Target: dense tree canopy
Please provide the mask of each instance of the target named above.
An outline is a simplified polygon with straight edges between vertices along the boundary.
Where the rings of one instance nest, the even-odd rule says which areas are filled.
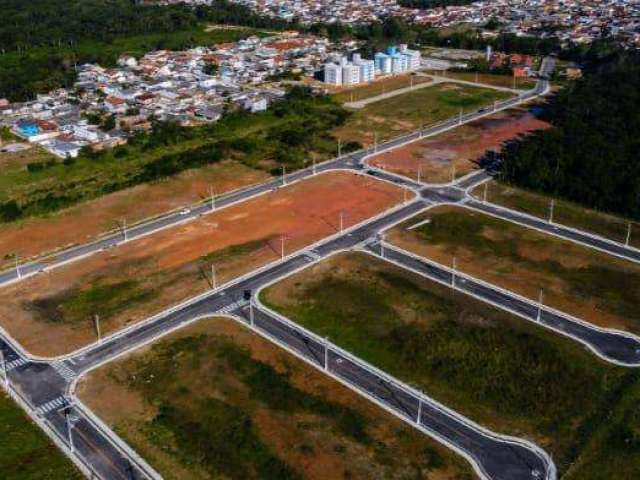
[[[552,99],[544,115],[553,123],[553,128],[538,132],[508,144],[500,156],[504,166],[501,175],[505,181],[527,188],[560,196],[587,206],[640,219],[640,116],[640,56],[634,53],[620,52],[586,62],[584,77],[567,86]]]

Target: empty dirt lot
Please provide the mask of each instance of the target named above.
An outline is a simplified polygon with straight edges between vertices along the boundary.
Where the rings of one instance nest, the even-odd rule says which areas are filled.
[[[35,217],[9,224],[0,224],[0,266],[12,266],[14,253],[24,259],[63,247],[90,241],[104,232],[117,228],[120,222],[125,218],[129,225],[139,220],[196,202],[208,196],[210,187],[218,195],[243,186],[266,180],[269,176],[265,172],[252,169],[232,160],[198,169],[187,171],[168,179],[138,186],[103,196],[60,211],[45,217]]]
[[[430,183],[443,183],[451,181],[453,174],[457,177],[464,175],[476,167],[474,161],[478,159],[488,150],[499,150],[503,142],[536,129],[546,128],[548,124],[536,118],[533,114],[523,109],[513,109],[484,118],[442,134],[415,142],[394,150],[380,154],[369,159],[371,165],[396,173],[416,179],[421,169],[421,180]]]
[[[218,284],[280,258],[283,238],[286,253],[290,253],[335,233],[339,229],[340,213],[345,229],[403,201],[403,191],[395,186],[353,173],[333,172],[320,175],[216,212],[180,226],[174,227],[31,278],[0,291],[0,324],[29,351],[38,355],[57,355],[74,350],[96,339],[93,317],[100,314],[101,330],[103,335],[144,319],[151,315],[209,288],[211,265],[215,265]]]

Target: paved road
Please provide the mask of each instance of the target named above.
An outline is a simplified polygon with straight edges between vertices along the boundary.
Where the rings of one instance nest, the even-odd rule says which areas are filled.
[[[417,257],[385,243],[384,253],[379,242],[366,245],[366,250],[376,255],[422,274],[427,277],[449,285],[454,285],[456,289],[511,312],[572,337],[587,345],[601,356],[608,360],[630,366],[640,366],[640,339],[620,332],[603,330],[554,311],[529,300],[497,287],[461,274],[454,275],[450,269]],[[538,320],[538,310],[541,314]]]
[[[636,262],[640,262],[640,250],[611,241],[558,224],[553,223],[512,210],[495,204],[487,203],[471,198],[466,204],[467,206],[500,218],[534,228],[559,237],[587,245],[598,250]]]
[[[400,208],[347,233],[325,241],[311,250],[291,256],[283,262],[264,269],[219,291],[212,292],[80,351],[66,359],[50,362],[30,361],[0,333],[0,345],[10,370],[8,376],[12,386],[29,406],[30,414],[37,414],[51,434],[68,445],[66,413],[73,423],[72,434],[77,458],[100,478],[140,478],[153,477],[153,471],[133,452],[119,445],[117,436],[78,405],[70,405],[69,387],[78,375],[198,318],[220,312],[247,313],[241,298],[246,289],[254,291],[267,283],[334,252],[351,248],[375,235],[378,231],[415,214],[431,202],[466,200],[461,188],[423,189],[414,181],[372,169],[366,169],[368,174],[420,192],[419,198]],[[436,404],[425,398],[419,421],[421,426],[450,441],[477,460],[491,478],[501,479],[532,478],[531,471],[540,468],[552,478],[553,464],[545,465],[542,454],[531,447],[518,444],[513,446],[480,430],[455,414],[437,408]],[[72,248],[45,259],[22,265],[17,269],[0,274],[0,285],[15,281],[48,268],[52,268],[116,245],[189,220],[212,211],[212,205],[206,201],[186,214],[172,213],[129,228],[124,232],[113,234],[90,244]],[[331,372],[409,418],[418,418],[418,401],[415,394],[381,374],[364,367],[360,361],[329,351]],[[363,170],[362,161],[370,154],[400,145],[424,135],[432,135],[483,116],[491,114],[493,110],[483,109],[380,145],[376,148],[362,151],[318,165],[314,171],[310,168],[287,175],[286,183],[307,177],[315,173],[337,168]],[[257,321],[261,330],[279,332],[273,338],[297,351],[304,351],[316,358],[319,346],[305,341],[303,331],[298,328],[286,333],[287,322],[281,321],[275,323],[271,315],[260,312]],[[280,187],[284,180],[276,178],[264,184],[247,188],[216,199],[216,209]],[[506,108],[546,91],[546,82],[539,82],[537,89],[518,98],[499,103],[496,108]]]
[[[362,160],[376,152],[393,148],[414,140],[446,131],[460,125],[491,114],[495,111],[505,109],[524,101],[535,97],[547,91],[549,84],[545,81],[540,81],[536,88],[517,97],[496,103],[493,107],[483,108],[412,133],[380,144],[373,148],[366,149],[304,169],[286,175],[284,183],[282,178],[275,178],[265,183],[245,188],[220,197],[215,200],[215,209],[217,209],[246,200],[253,196],[268,192],[287,184],[331,169],[350,169],[359,170],[363,169]],[[39,260],[22,264],[17,268],[0,272],[0,286],[17,281],[27,276],[37,274],[42,271],[52,269],[67,263],[152,233],[196,218],[207,213],[211,213],[214,209],[210,202],[205,202],[190,209],[188,213],[173,212],[130,227],[123,231],[107,235],[91,243],[76,246]],[[416,182],[386,173],[372,168],[378,176],[413,189],[418,186]]]
[[[475,460],[485,474],[492,479],[507,480],[545,478],[549,468],[546,459],[527,446],[517,443],[507,442],[479,428],[463,417],[444,408],[427,397],[422,396],[371,368],[367,364],[332,346],[292,323],[285,322],[278,316],[253,306],[253,315],[249,311],[249,307],[243,307],[240,312],[245,319],[253,319],[253,326],[268,335],[278,343],[283,344],[292,349],[312,363],[341,379],[357,390],[378,401],[394,411],[400,416],[422,427],[438,438],[454,445]]]

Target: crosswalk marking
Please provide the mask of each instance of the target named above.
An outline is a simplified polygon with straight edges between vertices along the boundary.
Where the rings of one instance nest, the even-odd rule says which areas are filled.
[[[218,310],[217,311],[216,313],[224,314],[228,314],[234,311],[239,309],[248,304],[248,301],[244,300],[237,302],[232,302],[232,303],[225,306]]]
[[[65,397],[60,396],[39,406],[36,410],[38,414],[45,415],[54,410],[62,408],[63,406],[67,405],[67,401]]]
[[[63,362],[61,361],[51,363],[51,365],[66,381],[71,381],[76,378],[76,373]]]
[[[6,371],[10,371],[28,363],[28,360],[23,358],[19,358],[17,359],[6,363]]]

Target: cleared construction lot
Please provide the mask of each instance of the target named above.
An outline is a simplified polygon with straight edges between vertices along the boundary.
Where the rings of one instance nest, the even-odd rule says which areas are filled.
[[[221,210],[182,225],[171,228],[30,278],[0,291],[0,324],[31,353],[46,356],[57,355],[71,351],[96,340],[94,316],[99,315],[102,336],[142,320],[211,287],[211,266],[215,268],[216,284],[223,282],[280,258],[283,250],[287,254],[320,240],[339,231],[341,219],[343,228],[363,221],[403,201],[404,191],[387,183],[352,173],[333,172],[320,175]]]
[[[518,108],[505,111],[474,121],[447,132],[402,146],[391,151],[382,153],[369,158],[368,163],[391,172],[416,179],[420,171],[420,180],[429,183],[445,183],[464,175],[477,168],[476,161],[488,151],[500,150],[503,142],[537,129],[546,128],[548,124],[538,119],[527,110]]]

